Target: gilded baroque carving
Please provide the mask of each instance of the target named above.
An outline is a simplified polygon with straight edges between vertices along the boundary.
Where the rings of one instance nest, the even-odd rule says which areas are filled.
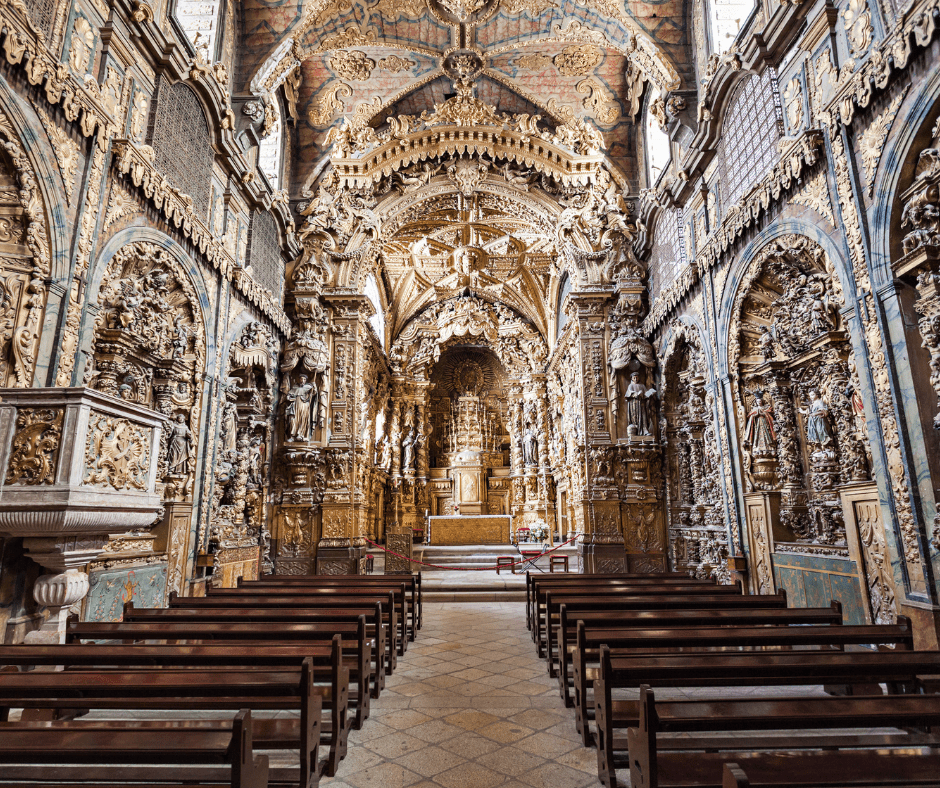
[[[415,61],[395,55],[380,59],[377,64],[379,69],[392,73],[398,73],[410,70],[416,66]]]
[[[22,408],[17,410],[16,425],[5,480],[5,484],[17,484],[36,485],[51,484],[55,482],[55,474],[62,431],[63,408]]]
[[[560,74],[564,76],[581,76],[591,73],[602,62],[604,52],[592,44],[569,45],[555,56],[552,61]]]
[[[613,94],[608,91],[600,81],[594,78],[589,78],[577,84],[576,91],[586,96],[582,101],[582,106],[594,116],[601,124],[612,125],[620,118],[620,106]]]
[[[867,192],[872,195],[876,172],[883,150],[885,141],[902,102],[908,91],[907,86],[893,98],[891,102],[872,122],[859,137],[858,144],[859,150],[865,170]]]
[[[147,490],[151,458],[150,434],[148,429],[135,424],[126,419],[92,410],[85,450],[85,467],[82,485],[108,487],[118,490]]]
[[[320,97],[316,100],[312,109],[308,113],[308,120],[312,126],[326,126],[340,113],[345,112],[345,105],[341,97],[352,97],[352,90],[348,85],[341,83],[331,83],[326,89],[321,92]]]
[[[43,127],[49,136],[58,167],[63,179],[65,190],[66,202],[70,203],[74,191],[76,171],[79,159],[79,149],[77,143],[62,129],[56,123],[52,122],[47,114],[39,105],[35,107]]]
[[[368,80],[377,63],[361,51],[353,50],[351,51],[338,51],[329,61],[329,66],[340,78],[355,81],[363,81]]]

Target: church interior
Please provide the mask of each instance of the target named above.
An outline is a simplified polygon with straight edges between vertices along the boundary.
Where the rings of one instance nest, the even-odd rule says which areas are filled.
[[[507,788],[940,786],[940,273],[940,0],[0,0],[0,786],[231,786]]]

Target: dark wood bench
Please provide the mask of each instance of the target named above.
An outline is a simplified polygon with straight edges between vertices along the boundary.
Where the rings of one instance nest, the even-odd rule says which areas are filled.
[[[320,609],[330,611],[338,611],[353,608],[373,607],[377,602],[382,605],[383,622],[387,628],[387,637],[394,644],[393,658],[387,670],[392,673],[397,665],[397,657],[404,654],[400,621],[401,605],[396,605],[395,593],[376,590],[373,596],[325,596],[300,594],[292,595],[270,594],[250,594],[246,591],[233,595],[217,595],[206,597],[179,597],[171,592],[168,606],[172,608],[178,607],[208,609],[255,608],[284,609],[291,608]]]
[[[735,763],[724,763],[721,788],[777,788],[796,785],[823,785],[844,788],[936,788],[940,771],[940,757],[933,754],[913,758],[903,754],[856,752],[846,753],[830,753],[823,756],[817,755],[805,760],[799,754],[783,754],[766,756],[757,761],[742,761],[746,769]]]
[[[588,575],[578,574],[544,578],[542,573],[535,573],[526,571],[526,618],[527,628],[531,629],[533,623],[531,615],[532,608],[531,595],[533,583],[538,580],[546,580],[559,581],[555,584],[559,587],[566,587],[582,585],[585,579],[610,580],[644,580],[653,576],[645,573],[623,573],[615,574],[609,573]],[[684,573],[667,572],[657,574],[653,577],[664,579],[678,579],[687,578],[691,581],[695,579]]]
[[[237,587],[249,589],[254,586],[278,584],[287,587],[311,585],[309,586],[337,587],[358,586],[366,588],[380,587],[396,588],[403,583],[410,590],[412,631],[411,640],[415,638],[415,629],[420,630],[423,625],[423,600],[422,575],[420,571],[414,576],[385,576],[381,575],[337,576],[318,575],[308,576],[267,575],[253,581],[238,577]]]
[[[722,786],[724,764],[745,762],[755,773],[770,776],[776,772],[778,785],[840,785],[840,768],[846,775],[868,775],[868,785],[890,786],[924,765],[924,758],[933,769],[933,784],[937,784],[940,754],[924,755],[915,749],[903,751],[906,729],[940,725],[940,696],[932,695],[694,700],[655,701],[653,691],[646,686],[641,687],[639,725],[627,731],[632,788]],[[661,747],[664,736],[726,732],[739,734],[723,740],[683,738],[681,753]],[[857,734],[852,729],[897,728],[896,742],[873,750],[867,733]],[[805,735],[748,736],[741,731],[806,731]],[[825,746],[840,749],[854,748],[852,752],[824,752]],[[841,731],[832,743],[823,731]],[[923,739],[914,733],[915,748]]]
[[[536,603],[537,615],[533,634],[539,657],[544,657],[547,646],[547,634],[549,625],[558,620],[558,610],[563,601],[570,599],[573,604],[592,599],[597,607],[591,608],[601,610],[610,605],[616,606],[609,609],[644,609],[643,599],[650,600],[647,604],[663,609],[658,600],[680,595],[683,599],[674,605],[677,609],[688,608],[702,609],[727,604],[742,607],[765,607],[765,602],[744,601],[755,598],[720,589],[733,589],[732,586],[705,585],[699,586],[685,585],[681,586],[666,585],[662,586],[615,586],[599,588],[588,591],[573,591],[545,590]],[[701,604],[689,602],[693,599],[704,599]],[[630,608],[622,607],[629,604]]]
[[[639,652],[652,655],[667,649],[679,649],[697,651],[720,648],[754,649],[806,647],[843,650],[846,645],[890,645],[903,650],[913,650],[913,633],[910,618],[899,616],[897,625],[827,626],[756,626],[646,629],[640,628],[586,628],[581,621],[577,626],[576,649],[572,651],[572,663],[576,725],[586,746],[591,742],[589,720],[594,708],[588,693],[599,676],[600,650],[603,645],[610,647],[612,656],[627,656]]]
[[[409,615],[410,605],[410,596],[405,584],[400,582],[395,588],[368,588],[349,586],[323,587],[312,587],[304,585],[285,586],[281,585],[260,585],[243,589],[208,588],[206,598],[254,598],[315,599],[329,604],[333,598],[358,598],[371,604],[377,601],[385,602],[385,594],[391,595],[397,620],[397,625],[399,656],[403,655],[410,640],[414,640],[413,624]]]
[[[169,788],[183,785],[226,786],[233,788],[266,788],[269,784],[268,756],[253,754],[253,722],[249,708],[238,712],[232,721],[90,722],[0,722],[0,786],[49,786],[101,788],[135,783],[153,788]]]
[[[831,606],[825,608],[741,609],[730,608],[670,610],[616,611],[582,611],[575,613],[577,621],[570,619],[565,605],[561,606],[558,626],[550,629],[548,646],[549,674],[557,676],[561,694],[566,706],[572,706],[571,689],[573,678],[571,667],[571,655],[577,647],[577,622],[583,622],[587,628],[613,627],[618,629],[631,627],[658,628],[717,626],[747,626],[838,625],[842,623],[843,616],[841,603],[832,600]],[[554,670],[553,649],[558,653],[558,668]]]
[[[124,623],[203,623],[207,622],[230,623],[290,623],[341,624],[357,623],[360,617],[364,618],[366,636],[372,652],[372,670],[374,678],[372,686],[372,698],[378,698],[386,680],[386,666],[392,664],[391,642],[387,640],[387,627],[382,622],[382,607],[379,602],[372,608],[354,608],[336,611],[318,609],[288,608],[284,609],[262,608],[242,608],[236,607],[219,609],[161,608],[135,608],[131,602],[125,604],[123,618]],[[344,635],[344,647],[348,646]]]
[[[298,669],[254,670],[231,669],[224,672],[189,668],[171,669],[74,670],[50,672],[0,672],[0,721],[8,722],[10,709],[23,708],[22,721],[53,718],[65,710],[206,711],[227,711],[233,707],[262,711],[299,711],[300,718],[254,719],[254,744],[259,749],[289,749],[299,754],[300,764],[298,783],[300,787],[317,784],[321,770],[318,760],[318,749],[323,738],[321,722],[322,700],[315,687],[311,660],[306,659]],[[346,750],[346,735],[332,743],[326,766],[327,773],[334,771]]]
[[[267,643],[289,643],[307,646],[330,646],[329,655],[322,649],[311,657],[324,680],[317,684],[339,734],[339,720],[349,717],[352,725],[360,730],[370,711],[370,681],[372,677],[372,649],[365,632],[364,616],[355,624],[331,623],[324,624],[203,622],[195,623],[83,623],[69,622],[66,629],[66,643],[85,643],[108,640],[136,643],[154,643],[203,645],[216,642],[229,644],[234,650],[243,645],[263,645]],[[346,685],[333,697],[334,679],[339,680],[340,669]],[[334,646],[340,649],[340,668],[334,670],[332,666]],[[349,630],[344,638],[341,630]]]
[[[702,581],[686,576],[676,576],[644,575],[639,577],[617,576],[552,575],[548,574],[530,579],[527,584],[527,619],[531,619],[530,629],[536,626],[544,604],[544,594],[551,591],[563,591],[574,594],[608,593],[624,587],[638,588],[637,593],[664,593],[661,589],[666,588],[699,589],[707,587],[720,594],[731,593],[742,593],[740,586],[720,586],[711,581]],[[684,593],[678,590],[674,593]],[[581,582],[574,582],[577,578]]]
[[[919,688],[918,675],[940,669],[940,651],[859,652],[813,651],[744,653],[717,653],[650,655],[611,658],[608,647],[602,647],[598,679],[594,683],[595,722],[597,726],[598,774],[604,785],[615,785],[614,768],[628,766],[626,735],[621,731],[639,725],[639,701],[613,699],[613,690],[637,689],[641,686],[697,688],[800,686],[812,687],[827,686],[843,694],[880,694],[883,683],[891,694],[914,693]],[[886,745],[890,740],[886,736],[873,736],[869,741],[874,745]]]

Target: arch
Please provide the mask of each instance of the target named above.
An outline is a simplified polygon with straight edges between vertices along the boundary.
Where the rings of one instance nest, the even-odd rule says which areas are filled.
[[[170,83],[165,76],[161,76],[153,100],[153,107],[147,139],[154,152],[154,163],[175,186],[192,198],[195,209],[204,217],[208,215],[210,204],[210,191],[214,158],[212,134],[207,111],[194,86],[186,82]]]
[[[555,341],[559,339],[568,319],[563,309],[565,299],[573,288],[573,281],[567,271],[564,271],[558,284],[558,291],[555,303],[555,318],[556,322]]]
[[[3,364],[6,369],[0,384],[19,387],[43,385],[48,377],[54,352],[58,314],[63,308],[64,298],[46,286],[46,281],[61,281],[68,276],[69,266],[67,230],[69,226],[62,197],[73,184],[81,148],[44,115],[40,120],[36,111],[12,91],[6,81],[0,78],[0,139],[11,189],[6,200],[9,225],[4,228],[4,242],[12,245],[8,251],[9,260],[21,259],[22,265],[5,265],[9,275],[4,278],[2,306],[11,334],[3,339]],[[56,152],[47,134],[61,135]],[[43,127],[48,134],[36,132]]]

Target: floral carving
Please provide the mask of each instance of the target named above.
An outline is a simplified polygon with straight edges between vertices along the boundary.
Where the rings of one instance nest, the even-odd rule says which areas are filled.
[[[85,469],[83,479],[83,485],[110,487],[117,490],[147,490],[151,457],[150,430],[126,419],[112,416],[93,410],[91,414],[85,451]]]
[[[603,58],[603,52],[598,47],[588,44],[570,45],[552,59],[561,76],[582,76],[592,72],[601,62]]]
[[[378,60],[378,67],[382,70],[392,73],[397,73],[415,68],[416,64],[413,60],[394,55]]]
[[[17,410],[16,431],[14,435],[5,483],[16,484],[39,485],[54,483],[54,478],[60,444],[64,411],[60,408],[47,408],[43,409],[23,408]]]
[[[340,78],[356,81],[363,81],[368,80],[377,63],[360,51],[354,50],[349,52],[341,51],[329,59],[329,66]]]
[[[860,136],[858,145],[865,171],[867,191],[870,195],[874,188],[875,175],[884,147],[884,143],[907,91],[906,87],[894,97],[889,105],[872,122]]]

